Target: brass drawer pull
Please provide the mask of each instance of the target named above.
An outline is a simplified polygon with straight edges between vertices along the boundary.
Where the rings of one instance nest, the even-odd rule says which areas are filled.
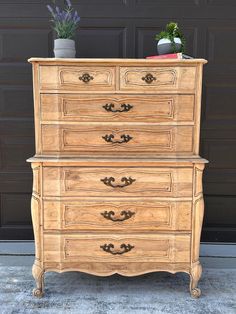
[[[121,210],[120,217],[115,217],[115,215],[114,211],[108,211],[110,212],[106,211],[101,213],[102,216],[106,219],[110,220],[114,222],[120,222],[130,219],[134,214],[135,216],[135,213],[130,211],[130,210],[127,211],[123,210],[122,212]]]
[[[106,142],[116,144],[128,143],[128,142],[133,138],[129,135],[124,134],[120,136],[121,140],[112,140],[114,139],[114,135],[112,134],[105,134],[107,135],[101,137],[106,141]]]
[[[85,83],[89,83],[89,81],[94,79],[95,78],[88,73],[84,73],[83,75],[79,77],[79,80],[83,81]]]
[[[154,81],[156,81],[156,77],[154,77],[151,73],[147,73],[145,77],[142,77],[142,80],[146,82],[148,84],[150,84]]]
[[[128,104],[122,104],[119,106],[123,109],[114,109],[115,105],[112,103],[108,104],[107,104],[102,107],[106,110],[106,111],[115,113],[118,112],[126,112],[130,111],[133,107],[132,105]]]
[[[110,243],[111,244],[105,244],[99,247],[104,251],[113,255],[121,255],[130,251],[135,247],[130,244],[124,244],[124,243],[120,245],[120,249],[122,250],[112,250],[114,249],[114,245]]]
[[[113,188],[122,188],[130,185],[137,180],[130,178],[132,177],[126,178],[128,177],[123,177],[121,178],[121,182],[124,182],[124,184],[120,184],[114,185],[113,182],[115,182],[115,178],[113,177],[105,177],[104,179],[100,179],[104,184]]]

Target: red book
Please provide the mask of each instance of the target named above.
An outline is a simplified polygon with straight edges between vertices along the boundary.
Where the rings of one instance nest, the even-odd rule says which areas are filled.
[[[182,53],[174,53],[170,54],[157,55],[151,56],[147,56],[146,59],[183,59],[183,57]]]
[[[157,55],[151,56],[147,56],[146,59],[193,59],[193,57],[182,53],[174,53],[170,54]]]

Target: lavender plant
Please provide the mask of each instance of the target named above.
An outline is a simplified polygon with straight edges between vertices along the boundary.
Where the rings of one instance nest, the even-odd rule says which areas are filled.
[[[48,9],[52,17],[51,21],[52,23],[52,28],[56,31],[57,35],[58,38],[63,39],[71,39],[74,37],[79,24],[80,18],[77,11],[72,8],[72,5],[70,0],[66,0],[66,7],[62,9],[61,9],[57,6],[56,5],[55,1],[53,1],[54,6],[48,5],[47,6]]]

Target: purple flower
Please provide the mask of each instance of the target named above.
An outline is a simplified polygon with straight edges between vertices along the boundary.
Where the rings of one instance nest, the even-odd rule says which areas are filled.
[[[65,19],[66,12],[62,11],[62,12],[59,13],[61,14],[58,14],[58,21],[63,22]]]
[[[78,16],[78,12],[76,11],[75,10],[73,20],[76,25],[80,20],[80,17]]]
[[[47,7],[50,13],[54,16],[55,14],[52,7],[49,5],[47,5]]]
[[[60,10],[58,6],[57,5],[56,10],[57,14],[60,15]]]
[[[74,23],[76,23],[76,24],[80,21],[80,17],[79,17],[77,12],[75,12],[73,19]]]
[[[69,6],[69,9],[72,5],[71,6],[71,1],[70,0],[66,0],[68,8]]]
[[[66,11],[65,16],[65,21],[68,21],[69,22],[72,18],[71,12],[70,11]]]

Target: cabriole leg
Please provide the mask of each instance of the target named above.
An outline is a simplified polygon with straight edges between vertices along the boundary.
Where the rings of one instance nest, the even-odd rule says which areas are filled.
[[[190,273],[190,293],[193,298],[199,298],[201,294],[201,290],[197,287],[199,281],[202,273],[202,267],[199,261],[198,263],[192,266]]]
[[[32,269],[32,273],[36,283],[36,288],[33,289],[33,296],[39,298],[43,297],[44,293],[44,272],[41,267],[35,264],[34,264]]]

